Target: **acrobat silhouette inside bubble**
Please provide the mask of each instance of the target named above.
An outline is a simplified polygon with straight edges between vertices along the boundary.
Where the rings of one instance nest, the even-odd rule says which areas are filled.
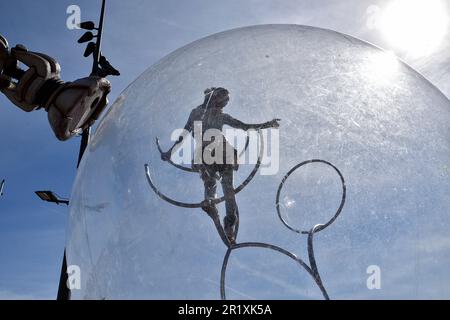
[[[233,171],[238,170],[238,157],[236,149],[228,142],[222,133],[220,137],[214,136],[211,141],[202,140],[201,144],[195,148],[202,148],[195,151],[195,155],[200,155],[200,159],[196,159],[193,163],[194,171],[199,172],[205,188],[205,200],[201,208],[209,215],[213,217],[218,216],[218,211],[214,200],[216,196],[217,183],[220,179],[225,199],[226,215],[223,222],[225,234],[231,244],[235,244],[235,228],[237,217],[237,206],[235,198],[235,190],[233,186]],[[173,152],[174,152],[180,147],[185,136],[190,133],[194,134],[194,126],[201,125],[202,137],[207,130],[214,129],[219,130],[221,133],[224,125],[243,130],[273,128],[278,128],[280,119],[274,119],[270,121],[259,124],[248,124],[234,118],[228,114],[223,112],[224,107],[227,105],[230,99],[229,91],[221,87],[215,87],[204,90],[204,102],[200,105],[192,110],[185,126],[183,133],[168,151],[161,153],[162,160],[169,161]],[[205,159],[204,155],[211,155],[211,159]],[[222,152],[222,155],[214,154],[216,152]],[[218,143],[223,145],[218,147]]]

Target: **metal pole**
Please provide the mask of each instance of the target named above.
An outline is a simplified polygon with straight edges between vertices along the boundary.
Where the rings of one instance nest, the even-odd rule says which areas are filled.
[[[102,5],[100,17],[99,21],[97,37],[96,44],[96,48],[94,52],[94,58],[92,70],[92,75],[97,75],[98,71],[98,63],[100,59],[101,51],[101,45],[102,35],[104,20],[104,16],[106,4],[106,0],[102,0]]]
[[[77,164],[77,168],[79,167],[80,163],[88,144],[90,140],[90,136],[91,128],[89,127],[83,130],[80,145],[78,159]]]
[[[70,300],[71,294],[71,292],[67,285],[68,276],[67,273],[67,265],[66,254],[66,250],[64,250],[63,260],[60,275],[59,285],[58,287],[57,300]]]
[[[96,44],[96,48],[94,52],[94,55],[91,75],[98,75],[99,67],[99,63],[101,52],[101,48],[102,34],[104,22],[104,16],[106,4],[106,0],[102,0],[102,4],[100,17],[99,21],[97,37]],[[85,151],[89,142],[91,129],[90,126],[83,131],[80,146],[79,154],[78,158],[77,167],[78,168]]]
[[[104,20],[104,16],[106,5],[106,0],[102,0],[102,4],[100,17],[99,21],[97,37],[96,46],[94,53],[93,63],[91,75],[98,75],[99,67],[98,65],[101,53],[101,45],[102,35]],[[71,292],[67,285],[68,276],[67,271],[66,249],[65,248],[63,259],[57,296],[57,300],[70,300]],[[83,130],[82,135],[79,152],[77,164],[77,168],[79,167],[81,160],[88,145],[90,138],[91,128],[89,127]]]

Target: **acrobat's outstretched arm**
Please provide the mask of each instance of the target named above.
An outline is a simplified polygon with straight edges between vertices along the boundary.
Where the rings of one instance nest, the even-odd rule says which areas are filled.
[[[279,121],[282,119],[274,119],[270,121],[258,124],[247,124],[239,120],[234,118],[227,114],[225,115],[224,116],[224,124],[228,125],[234,128],[241,129],[245,131],[249,130],[250,129],[259,129],[274,128],[278,128],[279,126]]]
[[[161,158],[164,162],[170,160],[172,153],[177,151],[179,147],[180,147],[182,142],[187,135],[193,130],[193,116],[192,111],[191,113],[186,124],[185,123],[184,129],[182,133],[179,137],[178,139],[172,146],[169,150],[161,154]]]

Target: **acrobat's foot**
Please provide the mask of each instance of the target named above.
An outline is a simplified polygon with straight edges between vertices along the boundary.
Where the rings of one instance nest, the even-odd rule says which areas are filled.
[[[234,237],[234,233],[233,235],[227,235],[227,237],[229,241],[231,246],[232,246],[236,245],[236,241]]]
[[[224,230],[227,237],[231,245],[235,245],[236,243],[235,235],[235,231],[233,226],[225,226]]]

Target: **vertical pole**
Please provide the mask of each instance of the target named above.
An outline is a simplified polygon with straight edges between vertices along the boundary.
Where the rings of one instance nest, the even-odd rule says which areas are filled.
[[[106,0],[102,0],[102,4],[99,22],[98,27],[96,46],[93,57],[93,63],[91,75],[98,75],[99,67],[99,62],[101,54],[101,46],[102,34],[104,22],[104,17],[106,4]],[[68,276],[67,271],[67,267],[66,250],[65,248],[63,259],[58,290],[57,300],[70,300],[71,292],[67,285]],[[77,170],[79,166],[90,139],[91,128],[89,127],[83,130],[81,139],[79,152],[77,164]]]
[[[102,0],[102,4],[100,17],[98,26],[98,30],[96,44],[96,48],[94,52],[93,59],[92,74],[90,75],[97,75],[98,69],[98,63],[100,59],[101,51],[101,47],[102,35],[104,20],[104,16],[106,4],[106,0]]]
[[[83,130],[80,145],[78,158],[77,165],[77,170],[79,166],[82,158],[89,142],[90,140],[90,136],[91,128],[89,127]]]
[[[67,285],[68,276],[67,271],[67,269],[66,250],[64,250],[63,260],[61,270],[59,283],[57,296],[57,300],[70,300],[71,292]]]
[[[93,63],[92,68],[91,75],[98,75],[99,67],[99,62],[101,54],[101,48],[102,34],[104,22],[104,16],[106,4],[106,0],[102,0],[102,4],[100,17],[99,21],[97,37],[96,44],[96,48],[93,55]],[[90,140],[90,135],[91,129],[90,127],[83,130],[78,159],[77,168],[78,168],[84,153]]]
[[[102,4],[98,28],[96,44],[96,48],[93,55],[93,63],[92,68],[91,75],[98,75],[99,67],[99,62],[101,54],[101,46],[102,36],[104,21],[104,17],[106,5],[106,0],[102,0]],[[89,142],[90,138],[91,128],[89,127],[84,129],[82,135],[77,165],[77,169],[78,168],[85,151]]]

